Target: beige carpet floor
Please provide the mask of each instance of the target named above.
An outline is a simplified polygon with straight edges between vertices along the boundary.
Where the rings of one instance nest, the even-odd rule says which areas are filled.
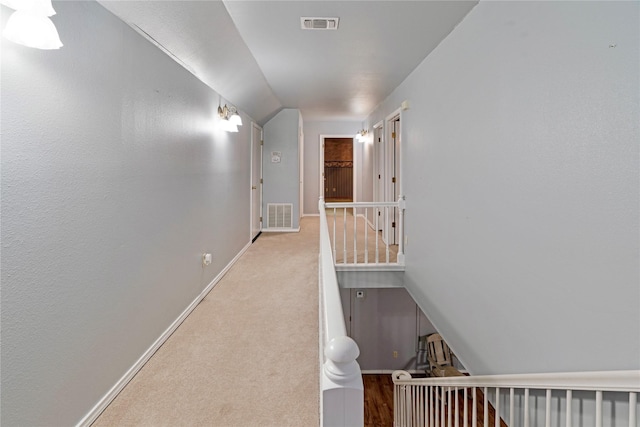
[[[318,297],[318,217],[304,217],[301,222],[301,233],[264,233],[248,250],[95,422],[93,426],[222,426],[227,427],[262,426],[319,426]]]

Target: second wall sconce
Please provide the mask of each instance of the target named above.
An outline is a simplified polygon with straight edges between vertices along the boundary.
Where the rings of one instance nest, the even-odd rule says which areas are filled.
[[[230,107],[225,104],[224,107],[220,106],[218,108],[218,114],[221,120],[221,125],[222,129],[228,132],[238,132],[238,126],[242,126],[242,120],[235,106],[230,106]]]

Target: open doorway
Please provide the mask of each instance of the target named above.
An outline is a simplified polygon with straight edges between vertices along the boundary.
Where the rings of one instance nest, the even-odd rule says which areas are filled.
[[[325,201],[330,202],[353,202],[354,179],[353,177],[354,165],[353,138],[339,137],[326,137],[324,140],[324,179],[323,192]]]

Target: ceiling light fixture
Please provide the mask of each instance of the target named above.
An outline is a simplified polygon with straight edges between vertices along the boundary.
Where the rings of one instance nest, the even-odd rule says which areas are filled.
[[[222,129],[228,132],[239,132],[237,127],[242,125],[242,120],[235,106],[230,106],[230,107],[225,104],[224,107],[220,106],[218,108],[218,114],[221,119],[221,125]]]
[[[15,11],[9,18],[3,33],[4,37],[13,42],[34,48],[43,49],[58,49],[63,46],[55,26],[49,17],[56,13],[51,4],[51,0],[25,0],[18,2],[4,0],[3,4],[16,9]]]

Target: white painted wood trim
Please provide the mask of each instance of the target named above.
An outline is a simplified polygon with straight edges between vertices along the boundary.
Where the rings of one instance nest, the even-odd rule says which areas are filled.
[[[554,373],[524,374],[518,375],[498,375],[430,378],[402,379],[393,382],[402,385],[423,385],[469,387],[493,387],[527,389],[570,390],[640,392],[640,370],[629,370],[627,371],[608,371],[586,372]]]
[[[134,364],[79,422],[76,427],[87,427],[91,425],[135,376],[156,352],[167,340],[223,277],[237,261],[248,249],[251,245],[250,241],[205,288],[187,307],[178,317],[142,355]]]
[[[296,228],[265,228],[261,229],[262,233],[276,232],[281,233],[295,233],[300,231],[300,227]]]

